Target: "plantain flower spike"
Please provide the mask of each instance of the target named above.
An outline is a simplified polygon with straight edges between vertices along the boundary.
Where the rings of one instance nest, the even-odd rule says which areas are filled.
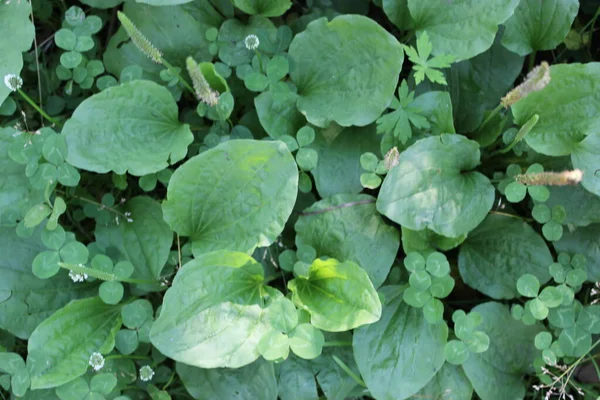
[[[162,54],[143,34],[127,16],[123,12],[118,11],[117,16],[123,27],[134,44],[141,52],[158,64],[162,64]]]
[[[558,186],[577,185],[583,180],[583,173],[579,168],[571,171],[555,172],[546,172],[526,174],[520,174],[515,177],[516,181],[522,184],[531,186],[542,185]]]
[[[523,98],[524,98],[533,92],[539,91],[546,87],[549,83],[551,78],[550,75],[550,66],[545,60],[541,64],[529,72],[524,82],[512,90],[501,99],[501,104],[506,108],[511,106]]]
[[[219,93],[211,88],[208,82],[202,72],[199,66],[191,56],[186,59],[186,67],[191,78],[196,95],[199,100],[210,106],[214,106],[218,104],[219,100]]]

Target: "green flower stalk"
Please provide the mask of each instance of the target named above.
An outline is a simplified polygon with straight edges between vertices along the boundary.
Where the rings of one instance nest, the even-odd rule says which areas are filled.
[[[162,64],[162,54],[143,34],[127,16],[123,13],[119,11],[117,14],[118,18],[122,25],[125,30],[132,41],[137,48],[148,57],[158,64]]]
[[[577,185],[582,181],[583,173],[579,168],[571,171],[557,172],[547,172],[524,174],[517,175],[514,179],[518,182],[530,186],[546,185],[555,186]]]
[[[527,75],[526,80],[507,94],[500,100],[503,107],[508,108],[523,98],[524,98],[533,92],[540,91],[548,85],[550,81],[550,68],[547,62],[543,61],[540,65],[535,68]]]
[[[219,101],[219,93],[211,88],[209,84],[196,61],[191,57],[186,58],[186,65],[189,75],[190,75],[196,96],[199,100],[210,106],[216,106]]]

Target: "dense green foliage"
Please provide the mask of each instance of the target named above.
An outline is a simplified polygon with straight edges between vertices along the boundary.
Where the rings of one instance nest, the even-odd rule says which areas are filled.
[[[600,38],[595,29],[600,1],[596,0],[5,0],[0,2],[0,393],[5,398],[78,400],[197,399],[247,400],[438,399],[599,399],[600,273]]]

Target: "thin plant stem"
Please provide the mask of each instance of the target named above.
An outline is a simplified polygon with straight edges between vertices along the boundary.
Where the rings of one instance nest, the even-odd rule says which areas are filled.
[[[531,218],[526,218],[518,215],[507,213],[496,211],[491,211],[488,213],[493,214],[500,215],[515,218],[522,219],[522,220],[530,222],[534,220]]]
[[[114,208],[107,206],[104,205],[96,201],[79,196],[75,195],[70,195],[71,198],[73,198],[92,204],[96,205],[102,209],[106,209],[127,220],[130,218],[124,214]],[[56,189],[56,192],[63,195],[67,196],[67,193],[61,190]]]
[[[356,374],[340,359],[334,355],[332,355],[332,357],[336,364],[347,374],[359,385],[364,388],[368,388],[367,387],[364,381]]]
[[[34,33],[34,48],[35,54],[36,68],[38,83],[38,93],[40,108],[44,107],[43,106],[42,92],[41,83],[41,76],[40,71],[39,56],[37,38]],[[30,15],[33,27],[35,32],[35,22],[33,10],[33,6],[30,0],[29,0],[31,11]],[[43,117],[42,115],[40,121],[43,126]]]
[[[195,96],[196,94],[195,90],[192,87],[177,71],[171,64],[162,57],[161,58],[161,63],[174,75],[175,75],[184,86],[187,90]]]
[[[499,114],[503,107],[502,104],[499,104],[485,119],[480,126],[478,130],[480,130],[486,126],[495,116]]]
[[[529,63],[528,70],[531,71],[535,66],[535,61],[537,53],[536,50],[529,55]]]
[[[18,88],[18,93],[37,111],[46,119],[53,124],[58,126],[62,126],[59,122],[55,120],[51,117],[42,109],[36,104],[34,100],[29,97],[23,90],[19,89]]]
[[[263,73],[263,67],[262,58],[258,50],[254,49],[256,50],[254,50],[258,60],[259,64],[259,68],[261,73]]]
[[[165,385],[162,388],[163,391],[165,391],[174,380],[176,373],[176,372],[174,369],[173,371]]]

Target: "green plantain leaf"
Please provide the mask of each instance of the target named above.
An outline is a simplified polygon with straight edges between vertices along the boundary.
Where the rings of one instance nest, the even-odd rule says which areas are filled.
[[[382,0],[382,6],[384,11],[387,16],[398,29],[403,30],[408,30],[413,28],[414,22],[410,14],[408,7],[408,0]]]
[[[31,373],[31,389],[39,389],[55,387],[68,382],[84,374],[88,368],[90,356],[95,352],[106,354],[113,349],[115,336],[121,325],[120,306],[107,305],[97,297],[71,302],[38,325],[29,339],[27,363]]]
[[[292,92],[280,92],[266,91],[255,97],[254,102],[260,123],[270,137],[277,139],[283,135],[295,136],[296,132],[306,124],[306,120],[302,114],[296,109],[296,103],[298,95]]]
[[[468,172],[479,164],[480,153],[478,143],[456,134],[441,134],[443,135],[421,139],[399,155],[398,165],[390,170],[383,183],[377,202],[378,211],[404,227],[414,230],[420,230],[427,228],[441,235],[453,238],[466,234],[481,223],[492,206],[494,199],[494,188],[487,177],[478,172]]]
[[[577,145],[571,156],[573,166],[581,170],[583,174],[582,186],[590,192],[600,197],[600,132],[596,131],[595,133],[589,135],[581,142]]]
[[[374,324],[359,328],[355,331],[353,339],[354,355],[363,378],[373,397],[382,400],[399,400],[409,398],[423,388],[442,367],[445,361],[443,350],[447,340],[448,330],[446,323],[429,324],[420,310],[409,306],[402,301],[402,289],[397,286],[386,286],[381,291],[387,300],[380,320]]]
[[[68,162],[75,167],[101,173],[112,171],[120,175],[128,172],[133,175],[141,176],[157,172],[185,157],[188,145],[194,140],[188,125],[179,122],[177,105],[168,90],[152,81],[132,81],[107,89],[84,100],[64,126],[63,130],[68,146]]]
[[[139,196],[127,201],[122,209],[123,213],[130,213],[129,217],[133,222],[129,222],[122,217],[117,225],[115,221],[105,226],[97,226],[95,235],[97,244],[106,251],[110,251],[112,247],[116,250],[115,259],[130,261],[134,266],[132,278],[150,281],[158,281],[162,270],[167,261],[173,240],[172,231],[163,219],[161,207],[159,203],[148,197]]]
[[[600,281],[600,224],[596,223],[583,227],[579,227],[573,231],[565,230],[561,239],[553,243],[555,248],[559,252],[566,252],[572,255],[579,253],[585,255],[587,259],[586,268],[589,282],[595,282]]]
[[[308,271],[308,277],[298,277],[288,282],[288,287],[293,293],[292,299],[297,306],[305,310],[311,314],[311,322],[315,327],[326,331],[337,332],[353,329],[359,326],[376,322],[381,317],[381,303],[377,294],[365,271],[352,261],[340,262],[331,258],[325,261],[318,259],[313,262]]]
[[[278,389],[280,400],[318,400],[317,386],[310,362],[294,356],[291,356],[281,364],[279,370]]]
[[[454,0],[450,2],[446,0],[408,0],[408,7],[413,20],[415,29],[419,33],[426,31],[433,45],[433,54],[451,54],[462,60],[471,58],[485,51],[492,45],[499,25],[505,22],[513,13],[520,0]]]
[[[294,37],[289,50],[292,67],[289,75],[298,88],[299,99],[297,105],[301,113],[305,115],[309,122],[320,127],[326,127],[333,121],[342,126],[365,126],[375,121],[385,109],[392,99],[397,83],[403,60],[403,54],[400,43],[390,34],[374,21],[366,17],[357,15],[342,15],[327,23],[327,18],[321,18],[310,23],[304,31]]]
[[[195,256],[213,250],[223,249],[251,252],[256,248],[270,245],[282,231],[296,201],[298,177],[297,167],[291,154],[283,142],[243,140],[232,140],[224,143],[189,160],[175,171],[168,185],[167,199],[163,204],[164,219],[178,234],[191,237]]]
[[[211,400],[215,399],[226,400],[239,400],[254,399],[277,400],[277,382],[274,370],[273,363],[262,360],[258,360],[253,363],[237,369],[218,368],[208,369],[199,368],[180,363],[176,363],[176,370],[185,387],[195,400]]]
[[[314,141],[310,147],[317,150],[319,160],[315,169],[310,172],[314,178],[317,190],[320,196],[324,198],[339,194],[357,194],[364,190],[359,179],[364,170],[360,164],[360,157],[365,151],[380,155],[378,139],[376,132],[375,124],[364,127],[354,127],[342,128],[332,124],[330,129],[318,130]],[[332,137],[328,137],[331,132]]]
[[[600,90],[600,63],[579,64],[575,63],[554,65],[550,67],[550,82],[543,90],[531,93],[525,98],[513,105],[511,109],[518,125],[523,125],[535,114],[539,114],[539,121],[527,135],[525,140],[534,150],[543,154],[554,156],[568,155],[575,151],[586,151],[585,147],[580,147],[580,143],[589,135],[597,133],[597,128],[600,121],[600,99],[597,94]]]
[[[472,311],[480,313],[484,322],[477,328],[488,335],[490,339],[490,345],[487,351],[480,353],[472,353],[462,367],[480,398],[488,400],[500,400],[524,398],[526,387],[522,376],[530,370],[531,361],[540,353],[534,346],[534,338],[544,328],[539,324],[527,326],[512,317],[507,306],[493,301],[475,306]]]
[[[514,13],[505,23],[505,30],[502,44],[508,49],[523,56],[535,51],[546,50],[552,50],[562,43],[567,35],[578,12],[579,6],[579,0],[521,0]]]
[[[212,27],[218,28],[225,19],[209,1],[194,1],[189,3],[174,6],[156,7],[146,4],[139,4],[133,1],[127,1],[122,10],[156,48],[162,52],[165,59],[170,63],[185,70],[185,61],[188,56],[193,57],[197,62],[212,61],[212,56],[209,51],[209,42],[205,36],[205,31]],[[105,65],[108,72],[118,77],[125,68],[131,65],[136,65],[142,67],[145,79],[151,79],[157,82],[162,82],[159,75],[164,66],[155,63],[140,51],[130,40],[124,29],[120,28],[111,38],[103,59]]]
[[[37,230],[31,238],[20,238],[13,229],[5,228],[0,228],[0,277],[0,328],[5,329],[21,339],[27,339],[36,327],[45,319],[72,300],[94,294],[95,289],[85,282],[75,286],[65,271],[60,272],[51,279],[40,279],[33,275],[32,266],[35,256],[47,249],[40,239],[41,228]]]
[[[465,374],[462,367],[453,365],[446,362],[428,384],[415,395],[415,398],[432,399],[443,398],[450,395],[452,400],[468,400],[472,399],[473,393],[473,388]]]
[[[31,4],[29,1],[10,1],[0,7],[0,41],[0,53],[2,56],[0,59],[0,105],[4,102],[11,92],[4,82],[4,77],[9,74],[20,75],[23,64],[22,52],[26,51],[31,47],[34,37],[34,25],[30,22]]]
[[[202,255],[189,262],[179,270],[171,287],[166,293],[159,318],[153,324],[150,334],[151,343],[163,354],[177,361],[203,368],[217,368],[221,367],[238,368],[251,363],[259,357],[257,346],[264,334],[269,333],[271,329],[264,321],[264,310],[261,306],[261,287],[263,280],[263,267],[247,254],[224,251],[218,251]]]
[[[461,276],[466,284],[495,299],[511,299],[519,296],[517,289],[517,281],[523,274],[532,274],[544,285],[550,278],[548,267],[553,263],[553,258],[546,244],[540,235],[534,231],[532,227],[518,218],[499,215],[489,215],[478,228],[471,232],[460,248],[458,263]]]
[[[581,186],[548,186],[550,193],[550,198],[544,203],[551,208],[560,205],[564,207],[566,212],[566,217],[562,224],[565,225],[586,226],[592,223],[600,222],[600,197],[593,194],[586,190]]]
[[[251,15],[261,15],[267,17],[277,17],[285,13],[290,8],[292,4],[290,0],[234,0],[234,5],[244,12]]]
[[[309,208],[303,211],[304,215],[299,218],[295,226],[296,232],[296,242],[297,246],[306,245],[313,247],[317,252],[317,257],[326,256],[341,260],[353,261],[366,271],[375,288],[381,286],[387,276],[396,256],[399,246],[399,234],[397,230],[385,223],[375,208],[375,198],[367,195],[338,195],[318,202]]]

